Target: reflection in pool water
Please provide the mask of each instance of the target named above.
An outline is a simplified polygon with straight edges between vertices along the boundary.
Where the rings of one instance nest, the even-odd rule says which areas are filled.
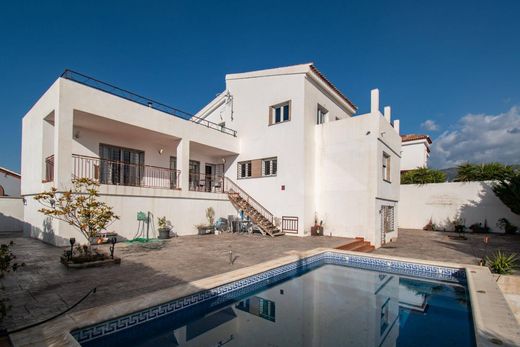
[[[198,309],[189,309],[83,344],[87,346],[251,346],[371,346],[475,346],[468,296],[465,287],[452,283],[421,280],[390,274],[333,265],[324,265],[269,287],[217,305],[206,304]]]

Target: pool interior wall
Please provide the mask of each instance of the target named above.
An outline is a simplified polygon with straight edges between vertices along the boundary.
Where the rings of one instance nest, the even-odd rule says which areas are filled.
[[[442,345],[475,346],[469,299],[465,285],[465,272],[460,269],[400,262],[328,252],[307,258],[210,290],[103,323],[73,331],[73,336],[84,346],[115,346],[180,345],[187,346],[210,345],[284,345],[387,346]]]

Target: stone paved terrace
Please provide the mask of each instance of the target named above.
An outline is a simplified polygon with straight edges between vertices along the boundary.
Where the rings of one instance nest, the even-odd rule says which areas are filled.
[[[241,235],[231,234],[199,236],[184,236],[164,241],[145,244],[134,244],[120,243],[116,245],[116,255],[122,258],[122,264],[99,268],[77,269],[66,269],[59,261],[59,256],[63,253],[63,249],[46,244],[34,239],[22,237],[20,233],[0,233],[0,242],[5,243],[13,239],[15,243],[14,250],[18,262],[25,262],[27,266],[14,273],[10,273],[0,281],[9,297],[12,308],[10,315],[4,322],[5,327],[10,330],[43,320],[66,309],[75,303],[95,286],[98,291],[89,297],[73,310],[77,311],[152,292],[169,287],[256,264],[283,256],[292,250],[302,251],[322,247],[337,247],[354,241],[353,239],[333,237],[290,237],[286,236],[274,238],[257,235]],[[233,250],[234,264],[229,263],[229,249]]]

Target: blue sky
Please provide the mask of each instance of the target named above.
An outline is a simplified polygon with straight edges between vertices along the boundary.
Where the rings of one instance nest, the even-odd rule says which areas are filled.
[[[312,2],[250,1],[68,1],[6,1],[0,3],[0,97],[3,125],[0,140],[0,165],[16,170],[20,168],[21,117],[66,67],[76,70],[190,112],[196,112],[224,88],[224,74],[308,62],[312,62],[341,90],[359,106],[361,114],[369,109],[370,89],[377,87],[381,92],[381,102],[392,106],[394,116],[401,119],[402,133],[428,132],[435,141],[432,156],[433,166],[444,167],[464,160],[481,161],[498,160],[520,164],[520,94],[520,1],[316,1]]]

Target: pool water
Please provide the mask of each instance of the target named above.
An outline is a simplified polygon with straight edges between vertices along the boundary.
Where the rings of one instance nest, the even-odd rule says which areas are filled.
[[[83,346],[299,346],[456,346],[475,346],[473,326],[467,289],[462,284],[413,278],[394,274],[328,264],[319,266],[309,267],[299,271],[290,278],[238,296],[212,300],[130,328],[83,343]]]

